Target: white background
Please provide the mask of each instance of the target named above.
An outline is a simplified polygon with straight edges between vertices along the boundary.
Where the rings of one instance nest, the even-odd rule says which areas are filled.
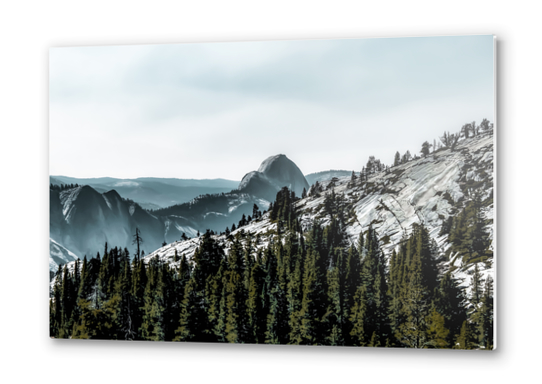
[[[539,289],[540,253],[540,169],[537,161],[540,157],[541,66],[539,10],[534,1],[507,2],[460,0],[449,2],[425,1],[280,1],[266,2],[231,0],[225,1],[94,1],[84,3],[73,1],[32,1],[3,2],[0,8],[0,37],[2,52],[0,59],[1,193],[1,316],[0,381],[7,383],[120,382],[249,382],[413,382],[534,382],[539,380],[540,308]],[[498,35],[499,89],[498,112],[499,148],[499,266],[498,281],[499,303],[499,346],[496,352],[426,351],[339,348],[68,341],[53,341],[48,338],[47,272],[48,234],[48,48],[56,46],[258,40],[301,38],[356,38],[489,33]]]

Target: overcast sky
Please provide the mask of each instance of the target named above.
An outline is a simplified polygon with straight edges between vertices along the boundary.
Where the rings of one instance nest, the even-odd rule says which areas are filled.
[[[265,158],[280,153],[286,154],[305,174],[331,169],[360,170],[371,154],[390,165],[396,151],[418,153],[424,140],[432,141],[445,131],[458,131],[464,123],[494,118],[493,36],[488,36],[450,37],[207,43],[166,45],[54,48],[50,52],[50,174],[77,177],[116,177],[120,178],[153,177],[241,179],[245,173],[257,169]]]

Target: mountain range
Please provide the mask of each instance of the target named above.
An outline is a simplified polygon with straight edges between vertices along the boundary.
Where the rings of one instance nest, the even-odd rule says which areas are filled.
[[[162,196],[166,186],[181,189],[189,187],[207,188],[211,185],[228,186],[229,180],[185,180],[171,179],[167,180],[146,178],[131,180],[122,180],[109,178],[93,179],[78,179],[55,176],[51,178],[51,185],[70,185],[67,189],[51,188],[50,197],[50,233],[51,241],[63,247],[62,254],[92,257],[104,249],[105,243],[123,248],[133,249],[132,239],[136,229],[140,229],[144,241],[141,246],[143,253],[150,253],[166,243],[170,243],[185,237],[194,237],[207,230],[220,232],[237,223],[244,217],[254,216],[255,204],[260,212],[266,210],[278,191],[283,187],[291,188],[300,195],[304,190],[308,190],[309,186],[303,174],[295,164],[284,155],[276,155],[264,160],[258,170],[247,174],[235,190],[210,194],[201,194],[187,202],[147,211],[141,204],[121,196],[117,189],[132,197],[147,188],[163,191],[158,194]],[[59,262],[50,262],[50,269],[56,268]],[[110,185],[116,188],[104,192]],[[79,185],[71,189],[71,184]]]
[[[106,177],[98,178],[78,178],[62,176],[50,176],[50,183],[54,185],[69,185],[74,184],[90,186],[98,192],[103,193],[114,189],[123,197],[135,201],[142,207],[146,209],[158,209],[186,202],[200,195],[221,193],[230,191],[238,186],[239,182],[230,180],[222,179],[197,180],[191,179],[159,178],[148,177],[132,179],[123,179]]]
[[[267,210],[280,188],[287,187],[300,196],[305,188],[307,196],[295,202],[296,215],[303,230],[308,230],[315,220],[326,226],[331,220],[330,210],[338,209],[345,214],[345,231],[351,244],[371,226],[377,231],[383,251],[389,256],[417,224],[424,224],[435,244],[447,258],[447,267],[468,286],[472,263],[460,257],[449,230],[450,223],[468,210],[470,201],[480,201],[481,228],[486,234],[489,249],[493,250],[494,226],[493,133],[489,132],[461,140],[454,149],[443,147],[423,157],[408,161],[379,172],[352,175],[352,171],[327,171],[313,174],[311,186],[297,166],[284,155],[276,155],[264,160],[258,170],[245,174],[237,189],[225,193],[201,195],[188,202],[149,212],[136,203],[123,198],[114,190],[101,193],[89,186],[51,192],[51,237],[54,242],[56,254],[83,256],[93,256],[104,247],[105,240],[112,246],[126,247],[133,251],[132,238],[136,227],[140,229],[144,240],[143,247],[148,261],[155,257],[172,264],[175,253],[191,258],[201,241],[198,232],[203,233],[208,229],[217,233],[213,237],[227,249],[230,236],[239,233],[258,235],[261,244],[266,244],[277,231],[276,223],[271,220],[268,213],[256,217],[230,233],[224,233],[225,228],[252,214],[255,203],[260,211]],[[493,266],[490,262],[482,272],[483,276],[494,274]],[[51,268],[61,261],[70,261],[68,257],[62,259],[57,256]],[[56,245],[64,247],[65,251],[59,252]],[[183,232],[190,238],[182,239]],[[319,189],[313,184],[319,180]]]
[[[345,213],[346,231],[350,244],[355,244],[361,232],[365,234],[370,226],[376,230],[383,250],[389,258],[407,236],[412,233],[414,226],[422,224],[427,228],[434,245],[445,258],[443,268],[451,272],[467,288],[473,275],[473,260],[461,256],[462,250],[454,244],[465,239],[453,239],[449,227],[453,218],[459,222],[474,200],[481,202],[479,230],[484,238],[477,240],[484,242],[492,256],[494,245],[494,223],[493,136],[491,132],[463,140],[454,149],[442,148],[426,156],[392,167],[386,172],[377,172],[367,175],[365,180],[351,178],[351,174],[322,183],[319,190],[311,188],[307,197],[299,200],[295,204],[296,214],[304,231],[309,231],[315,220],[324,226],[330,224],[333,210]],[[266,246],[277,233],[277,225],[268,214],[231,233],[214,236],[215,240],[227,250],[233,243],[229,240],[239,234],[259,239],[256,248]],[[177,241],[160,248],[146,257],[148,263],[155,258],[172,265],[178,264],[174,261],[175,254],[183,255],[190,259],[201,243],[201,237],[183,241]],[[489,274],[494,278],[494,268],[491,257],[480,273],[485,280]]]
[[[377,346],[419,348],[494,349],[495,210],[494,193],[494,138],[491,129],[458,135],[431,151],[428,141],[422,145],[422,157],[397,156],[393,166],[385,166],[371,156],[363,172],[342,176],[326,171],[310,186],[296,165],[282,154],[267,158],[257,171],[249,172],[234,192],[199,197],[190,202],[150,213],[112,191],[101,194],[88,186],[52,189],[63,223],[62,234],[71,234],[61,241],[51,240],[53,264],[68,263],[51,274],[50,337],[285,344]],[[218,225],[217,218],[232,220],[256,200],[268,211],[252,206],[252,217],[243,216],[236,226],[217,233],[209,229],[190,238],[169,239],[166,234],[183,219],[194,229]],[[141,258],[131,260],[121,241],[131,239],[131,232],[120,233],[130,225],[137,225],[145,239],[166,237],[163,244]],[[110,244],[103,257],[79,262],[64,244],[94,239],[99,247],[101,234]],[[273,202],[263,199],[275,195]]]

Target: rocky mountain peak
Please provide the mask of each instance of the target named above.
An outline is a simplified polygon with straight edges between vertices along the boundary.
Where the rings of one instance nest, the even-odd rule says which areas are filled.
[[[296,164],[283,154],[278,154],[267,158],[261,164],[257,171],[253,171],[245,175],[239,186],[239,190],[273,199],[277,191],[286,186],[291,190],[295,191],[296,195],[300,197],[304,189],[309,190],[309,185],[303,174]]]

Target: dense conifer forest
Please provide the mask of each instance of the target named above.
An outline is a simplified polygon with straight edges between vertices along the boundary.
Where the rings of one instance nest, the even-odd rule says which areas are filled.
[[[372,226],[360,234],[356,244],[349,244],[345,231],[345,215],[341,208],[341,195],[329,194],[326,203],[331,220],[326,226],[315,220],[309,230],[302,231],[294,206],[297,197],[285,187],[278,194],[268,213],[270,221],[277,224],[276,231],[263,243],[259,237],[240,231],[228,235],[229,251],[220,245],[210,231],[204,234],[192,260],[176,253],[172,264],[155,258],[143,260],[137,249],[132,259],[128,250],[105,246],[102,255],[76,262],[71,268],[60,266],[53,284],[50,302],[50,337],[61,338],[247,343],[424,348],[493,349],[493,282],[491,278],[483,279],[477,264],[491,263],[492,257],[487,237],[480,222],[476,201],[468,204],[463,211],[443,224],[441,232],[450,234],[452,246],[466,263],[475,263],[471,286],[467,291],[442,264],[448,256],[441,254],[424,225],[416,224],[391,255],[384,254],[378,234]],[[136,245],[145,235],[136,231]]]

